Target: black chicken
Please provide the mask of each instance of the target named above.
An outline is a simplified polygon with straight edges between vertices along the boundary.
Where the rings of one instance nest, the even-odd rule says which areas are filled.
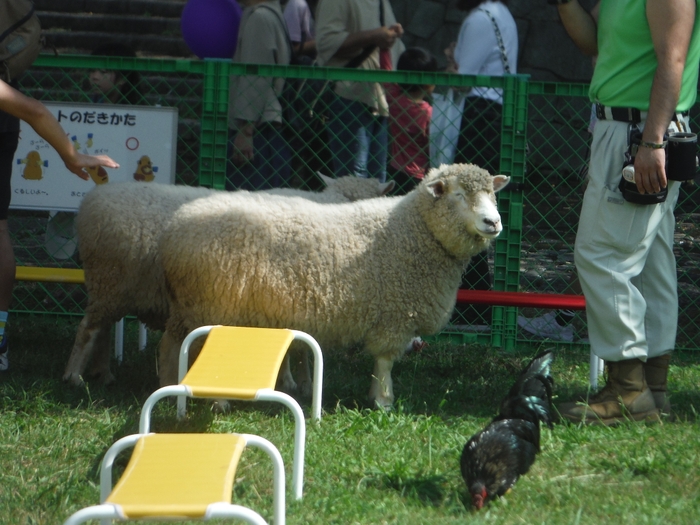
[[[513,486],[520,476],[528,471],[540,449],[540,421],[552,428],[551,401],[553,382],[551,375],[552,351],[547,351],[538,355],[525,367],[501,404],[499,413],[487,427],[469,439],[463,450],[460,463],[461,472],[471,496],[473,505],[479,510],[492,499],[503,495]]]

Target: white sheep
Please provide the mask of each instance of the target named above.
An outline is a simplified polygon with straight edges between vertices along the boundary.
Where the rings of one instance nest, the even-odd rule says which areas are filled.
[[[395,360],[403,354],[414,337],[436,333],[446,324],[452,312],[463,271],[471,256],[482,251],[503,230],[494,195],[511,180],[503,175],[492,176],[476,165],[458,164],[433,169],[423,182],[407,196],[322,206],[311,202],[301,207],[293,200],[258,194],[220,194],[189,203],[178,210],[160,238],[160,253],[170,296],[170,313],[160,350],[161,385],[176,382],[177,355],[181,340],[189,331],[201,325],[216,324],[299,329],[312,335],[326,351],[361,345],[376,359],[369,396],[379,407],[391,406],[394,396],[390,372]]]
[[[79,251],[85,274],[85,282],[88,293],[88,305],[77,332],[75,342],[62,379],[81,386],[86,366],[92,360],[90,374],[108,383],[114,380],[109,367],[110,355],[109,333],[111,325],[128,314],[135,316],[152,330],[163,330],[168,316],[168,301],[157,248],[158,239],[177,209],[190,201],[226,192],[202,188],[156,184],[117,183],[98,186],[86,195],[81,204],[76,221],[79,243]],[[327,186],[321,193],[289,189],[276,189],[267,191],[284,196],[295,196],[324,203],[344,202],[381,196],[394,189],[394,182],[381,183],[377,180],[350,176],[334,179],[318,173]],[[284,389],[293,390],[296,386],[285,364]]]

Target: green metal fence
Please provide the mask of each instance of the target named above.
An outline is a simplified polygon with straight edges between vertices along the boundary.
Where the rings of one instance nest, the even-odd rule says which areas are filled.
[[[286,78],[288,83],[303,81],[318,88],[340,81],[395,83],[402,85],[436,85],[436,93],[451,87],[464,91],[474,87],[493,87],[503,91],[503,112],[500,126],[500,173],[512,176],[512,184],[498,196],[504,231],[489,251],[494,290],[576,293],[573,244],[584,185],[590,110],[586,85],[529,82],[527,76],[485,77],[430,73],[396,72],[233,64],[227,60],[193,61],[72,56],[56,57],[42,56],[21,79],[21,90],[43,101],[90,102],[92,93],[86,79],[93,69],[140,72],[137,104],[177,107],[179,113],[176,178],[178,183],[223,189],[232,170],[229,124],[229,92],[233,78],[236,85],[268,78]],[[695,348],[695,298],[698,293],[694,222],[695,188],[685,188],[678,209],[677,251],[681,297],[681,322],[678,347]],[[280,181],[281,185],[311,190],[321,189],[315,171],[332,174],[334,153],[328,145],[328,98],[313,102],[316,121],[313,134],[296,141],[294,135],[284,135],[295,144],[291,151],[289,176]],[[459,309],[441,336],[462,342],[479,342],[509,349],[534,337],[518,327],[518,315],[539,316],[544,311],[495,306],[486,318],[465,319]],[[11,211],[10,224],[18,265],[79,268],[77,254],[67,258],[54,258],[46,251],[47,212]],[[13,307],[14,312],[81,314],[87,301],[82,286],[25,282],[16,285]],[[578,340],[586,335],[585,316],[581,311],[575,321]],[[487,324],[487,331],[473,331],[474,325]]]

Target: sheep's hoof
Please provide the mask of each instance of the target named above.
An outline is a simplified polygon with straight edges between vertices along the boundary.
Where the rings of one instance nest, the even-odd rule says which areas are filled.
[[[310,381],[302,381],[299,387],[299,392],[302,397],[306,399],[311,399],[313,396],[313,383]]]
[[[293,380],[285,380],[278,381],[277,390],[278,390],[289,395],[294,396],[298,391],[298,387],[297,383]]]
[[[80,374],[73,372],[66,372],[63,376],[63,381],[68,383],[73,386],[77,387],[81,387],[85,386],[85,382]]]
[[[117,380],[109,368],[99,368],[95,367],[88,370],[85,375],[91,382],[95,382],[104,385],[108,385],[113,383]]]
[[[212,407],[212,412],[222,414],[230,412],[230,404],[227,400],[223,399],[218,399],[213,402]]]
[[[385,398],[378,398],[373,400],[375,409],[385,410],[385,412],[389,412],[393,410],[393,404],[392,400]]]
[[[97,372],[90,376],[101,384],[106,386],[116,382],[116,377],[111,373],[108,369],[107,371]]]

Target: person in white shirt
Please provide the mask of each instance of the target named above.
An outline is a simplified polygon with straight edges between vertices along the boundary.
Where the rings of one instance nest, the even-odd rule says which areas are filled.
[[[456,7],[467,12],[467,16],[462,23],[457,41],[449,46],[445,51],[448,61],[448,72],[466,75],[500,76],[517,73],[518,37],[516,23],[507,6],[507,0],[458,0]],[[501,129],[503,94],[500,88],[474,87],[467,94],[464,107],[454,162],[475,164],[494,174],[499,173],[500,163]],[[462,288],[485,290],[492,289],[492,278],[486,251],[472,259],[463,276]],[[478,307],[472,306],[462,309],[460,313],[468,325],[477,326],[490,325],[491,309],[484,304]]]
[[[290,39],[294,48],[294,53],[315,57],[316,53],[315,34],[314,20],[312,15],[312,11],[306,0],[289,0],[284,7],[284,17],[288,28]]]
[[[448,59],[448,71],[466,75],[500,76],[517,73],[518,37],[516,24],[506,4],[506,0],[459,0],[457,7],[468,12],[462,24],[457,42],[452,44],[446,51]],[[467,162],[476,164],[493,173],[497,173],[500,154],[500,138],[501,110],[503,101],[502,90],[498,88],[474,87],[469,91],[462,120],[461,130],[455,162]]]

